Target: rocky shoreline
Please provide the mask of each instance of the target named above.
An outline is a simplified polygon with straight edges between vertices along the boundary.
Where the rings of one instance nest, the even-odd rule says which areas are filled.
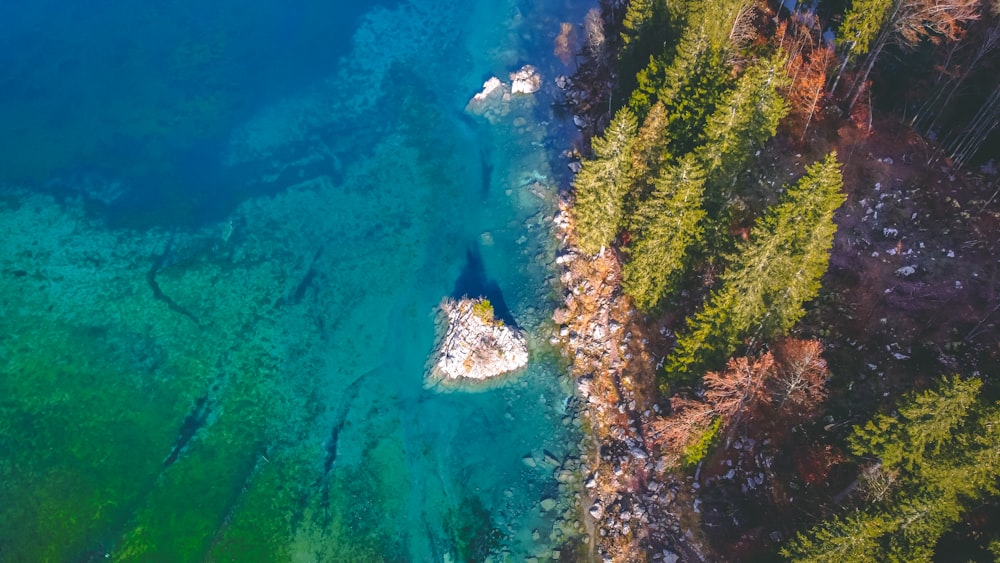
[[[552,316],[559,329],[553,340],[572,361],[571,368],[584,417],[590,430],[583,446],[585,491],[581,499],[581,510],[586,529],[591,530],[590,550],[594,559],[609,562],[662,561],[702,561],[707,560],[681,521],[678,499],[690,492],[691,484],[678,480],[645,435],[645,421],[662,409],[655,402],[655,360],[647,355],[642,323],[620,290],[620,263],[612,251],[595,257],[581,253],[574,245],[570,205],[564,202],[554,220],[564,247],[557,260],[565,293],[563,305]]]

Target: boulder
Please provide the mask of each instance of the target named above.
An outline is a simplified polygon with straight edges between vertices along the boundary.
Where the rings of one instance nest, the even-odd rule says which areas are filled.
[[[482,90],[470,99],[466,107],[467,112],[484,117],[492,123],[496,123],[510,113],[510,87],[502,82],[496,77],[492,77],[483,84]]]
[[[569,319],[569,314],[567,310],[563,308],[558,308],[553,311],[552,318],[553,322],[560,325],[567,323]]]
[[[446,323],[446,328],[439,338],[431,357],[427,383],[431,385],[440,385],[486,382],[524,367],[528,361],[527,341],[521,331],[496,318],[492,306],[488,300],[482,298],[457,300],[446,298],[439,307],[439,319]]]
[[[540,90],[542,82],[541,76],[538,73],[536,68],[531,65],[526,65],[517,71],[510,74],[511,82],[511,93],[516,94],[520,93],[525,94],[532,94]]]
[[[504,90],[504,84],[495,76],[487,80],[483,85],[483,90],[473,96],[472,101],[478,102],[482,102],[488,99],[492,95],[496,94],[502,97]]]

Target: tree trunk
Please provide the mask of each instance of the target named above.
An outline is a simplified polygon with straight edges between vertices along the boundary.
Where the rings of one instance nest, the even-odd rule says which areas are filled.
[[[1000,84],[998,84],[964,131],[955,141],[949,143],[948,150],[956,168],[959,168],[968,162],[976,153],[991,133],[1000,123]]]
[[[831,96],[835,94],[835,92],[843,73],[851,59],[849,52],[844,54],[842,63],[839,68],[833,82],[828,91]]]
[[[860,95],[865,88],[869,76],[882,51],[886,45],[891,34],[891,21],[883,29],[880,33],[873,47],[868,54],[862,69],[856,77],[848,94],[848,100],[846,105],[842,108],[842,112],[845,117],[850,115]]]
[[[940,73],[936,82],[937,87],[933,96],[924,104],[919,112],[912,118],[911,125],[925,134],[934,128],[943,111],[948,108],[956,94],[958,94],[967,78],[977,69],[980,62],[992,51],[1000,45],[1000,21],[984,32],[980,42],[973,55],[957,78],[941,84],[941,77],[945,74],[944,70]],[[953,55],[959,44],[957,42],[944,64],[949,66]],[[945,91],[948,92],[943,101],[938,103]],[[938,111],[933,111],[936,105]]]

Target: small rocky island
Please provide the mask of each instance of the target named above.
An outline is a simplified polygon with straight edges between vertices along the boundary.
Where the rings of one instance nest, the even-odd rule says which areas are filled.
[[[427,386],[458,387],[476,387],[498,381],[498,376],[512,372],[526,366],[528,359],[527,342],[521,331],[504,323],[501,319],[496,318],[492,304],[486,298],[465,298],[457,300],[446,297],[439,306],[439,320],[447,323],[447,327],[439,337],[430,361]]]

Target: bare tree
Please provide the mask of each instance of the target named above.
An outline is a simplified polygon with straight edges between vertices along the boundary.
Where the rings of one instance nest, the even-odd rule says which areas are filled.
[[[761,404],[768,402],[769,398],[767,387],[768,380],[774,375],[774,358],[769,352],[758,358],[741,357],[729,360],[726,371],[720,372],[709,372],[704,376],[705,398],[717,414],[722,417],[726,427],[737,427],[748,414],[751,418]]]
[[[650,440],[660,446],[668,463],[672,464],[678,462],[684,449],[698,432],[702,431],[710,425],[714,417],[714,413],[710,405],[701,401],[693,400],[675,396],[670,399],[671,411],[669,415],[655,418],[647,424],[647,434]]]
[[[1000,83],[998,83],[991,94],[983,104],[970,122],[962,132],[945,144],[956,168],[960,167],[975,155],[994,129],[1000,126]]]
[[[981,63],[989,60],[988,56],[1000,46],[1000,18],[994,17],[992,22],[987,25],[975,26],[970,30],[970,39],[960,42],[956,42],[949,48],[943,61],[938,66],[938,73],[934,80],[932,93],[912,118],[910,122],[912,126],[925,133],[933,130],[944,110],[949,107],[954,97],[959,94],[966,80],[979,68]]]
[[[788,414],[794,413],[795,416],[805,418],[812,416],[827,396],[826,381],[829,376],[826,362],[822,357],[823,347],[818,340],[787,339],[775,345],[773,352],[776,358],[777,376],[774,381],[774,401],[776,408]]]
[[[587,41],[587,45],[593,57],[597,60],[603,60],[606,39],[603,20],[599,9],[595,8],[591,8],[584,17],[584,25]]]
[[[886,46],[895,43],[905,48],[912,48],[925,39],[934,43],[957,40],[963,33],[967,24],[980,16],[980,0],[894,0],[888,11],[879,31],[869,48],[866,58],[847,95],[848,100],[843,109],[845,114],[849,114],[866,86],[870,73]]]

